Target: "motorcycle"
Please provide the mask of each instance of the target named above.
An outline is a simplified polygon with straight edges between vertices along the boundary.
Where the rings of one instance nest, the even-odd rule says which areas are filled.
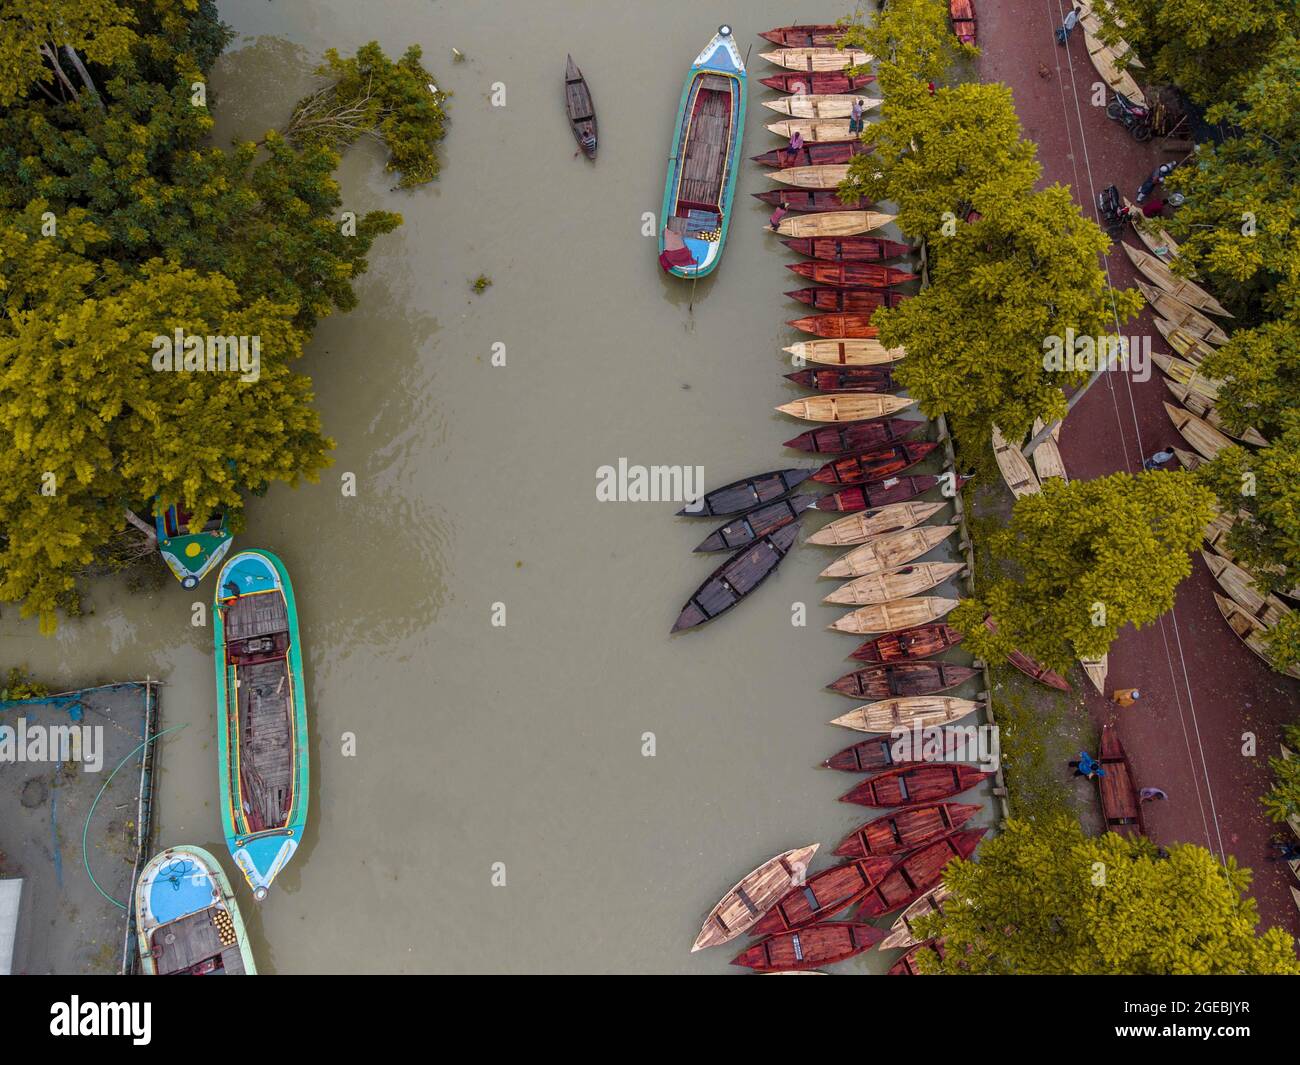
[[[1133,103],[1123,94],[1115,93],[1114,98],[1107,104],[1106,111],[1107,117],[1121,123],[1138,142],[1145,142],[1150,140],[1153,134],[1150,109],[1143,105]]]

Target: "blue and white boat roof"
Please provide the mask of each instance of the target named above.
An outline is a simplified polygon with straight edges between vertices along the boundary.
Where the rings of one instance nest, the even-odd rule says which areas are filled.
[[[698,69],[719,71],[744,77],[745,71],[744,61],[740,53],[730,26],[722,25],[709,43],[694,60],[693,67]]]

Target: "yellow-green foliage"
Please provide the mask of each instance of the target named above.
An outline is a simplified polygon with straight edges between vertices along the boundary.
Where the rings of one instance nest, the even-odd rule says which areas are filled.
[[[922,84],[941,81],[957,59],[978,56],[978,49],[958,41],[950,27],[948,5],[942,0],[891,0],[875,15],[870,26],[855,19],[846,33],[845,46],[862,49],[879,60],[882,80],[885,73],[897,73],[901,78]]]
[[[124,56],[136,39],[132,26],[136,20],[130,4],[111,0],[22,0],[6,6],[11,9],[0,13],[0,106],[7,106],[23,96],[35,85],[52,85],[57,74],[47,57],[50,52],[57,53],[66,45],[85,53],[85,58],[95,63],[110,64]],[[69,80],[80,88],[77,76],[64,56],[59,54],[58,59]],[[184,6],[194,9],[198,0],[183,0]]]
[[[1261,799],[1266,811],[1275,823],[1283,823],[1290,819],[1300,819],[1300,725],[1288,725],[1282,731],[1282,741],[1291,751],[1293,756],[1288,759],[1278,757],[1270,759],[1269,765],[1274,777],[1273,788]]]

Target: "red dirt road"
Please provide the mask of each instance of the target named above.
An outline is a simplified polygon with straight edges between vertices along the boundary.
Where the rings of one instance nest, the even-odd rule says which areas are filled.
[[[1157,786],[1168,792],[1169,800],[1145,805],[1149,834],[1157,843],[1194,842],[1255,870],[1254,893],[1264,925],[1279,925],[1300,936],[1300,918],[1287,887],[1294,882],[1284,864],[1269,860],[1269,838],[1287,830],[1268,821],[1257,798],[1270,786],[1267,759],[1278,754],[1279,725],[1298,719],[1298,683],[1268,669],[1230,632],[1211,597],[1216,585],[1199,556],[1192,557],[1193,575],[1179,588],[1175,610],[1141,631],[1124,630],[1111,649],[1108,688],[1138,687],[1143,695],[1136,707],[1121,710],[1087,687],[1089,708],[1097,723],[1116,720],[1139,786]],[[981,78],[1011,85],[1025,135],[1038,143],[1045,183],[1069,184],[1087,216],[1097,218],[1096,195],[1113,182],[1129,200],[1154,166],[1177,157],[1161,149],[1159,140],[1141,145],[1091,101],[1098,77],[1087,56],[1081,30],[1076,28],[1066,49],[1056,45],[1053,34],[1071,8],[1067,0],[982,0],[978,7]],[[1143,458],[1171,444],[1187,448],[1160,405],[1171,397],[1154,365],[1142,383],[1123,371],[1104,375],[1064,421],[1060,447],[1070,476],[1089,479],[1116,471],[1139,472]],[[1115,287],[1133,287],[1135,271],[1116,244],[1106,265]],[[1154,351],[1169,351],[1146,313],[1122,329],[1126,336],[1150,335]],[[1143,246],[1127,227],[1120,239]],[[1250,735],[1255,737],[1255,755],[1244,754]]]

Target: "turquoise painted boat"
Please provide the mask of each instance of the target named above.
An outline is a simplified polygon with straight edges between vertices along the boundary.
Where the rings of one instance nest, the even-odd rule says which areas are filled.
[[[190,514],[173,505],[155,517],[155,528],[159,551],[170,570],[186,589],[194,588],[227,554],[233,542],[225,515],[215,515],[200,529],[191,529]]]
[[[142,973],[146,975],[257,975],[257,971],[242,918],[229,883],[217,860],[207,851],[191,844],[168,848],[153,857],[143,869],[135,887],[137,943]]]
[[[268,551],[248,550],[234,555],[221,569],[215,594],[214,628],[218,721],[217,728],[222,824],[228,848],[259,902],[299,846],[307,820],[309,789],[309,760],[306,704],[298,623],[293,588],[281,561]]]
[[[746,107],[746,70],[730,27],[724,25],[695,59],[685,81],[675,127],[662,206],[658,246],[661,266],[669,273],[686,279],[709,275],[720,263],[730,221],[739,166]]]

